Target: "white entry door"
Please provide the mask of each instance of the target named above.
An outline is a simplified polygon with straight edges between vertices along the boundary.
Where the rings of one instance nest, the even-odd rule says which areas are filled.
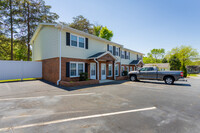
[[[90,63],[90,79],[96,79],[96,63]]]
[[[103,63],[101,65],[101,80],[105,80],[106,78],[106,65],[107,64]]]

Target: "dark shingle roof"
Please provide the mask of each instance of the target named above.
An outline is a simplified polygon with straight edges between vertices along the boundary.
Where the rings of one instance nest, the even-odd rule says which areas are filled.
[[[98,57],[106,52],[100,52],[98,53],[97,53],[87,58],[94,58]]]
[[[140,60],[134,60],[129,64],[132,65],[137,65],[138,64]]]

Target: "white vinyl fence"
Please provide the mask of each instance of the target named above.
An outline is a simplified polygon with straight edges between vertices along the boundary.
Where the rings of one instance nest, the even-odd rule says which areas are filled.
[[[19,79],[23,80],[25,78],[42,78],[42,62],[25,61],[0,61],[0,80],[6,80],[15,79]]]

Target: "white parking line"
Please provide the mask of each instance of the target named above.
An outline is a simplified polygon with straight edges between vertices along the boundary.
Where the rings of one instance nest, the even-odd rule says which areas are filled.
[[[137,109],[124,111],[116,112],[101,114],[92,115],[88,116],[77,117],[73,118],[65,119],[52,121],[40,123],[31,124],[19,126],[11,127],[1,128],[0,131],[7,131],[11,129],[11,130],[15,129],[19,129],[32,127],[41,126],[47,125],[60,123],[72,121],[79,120],[88,119],[102,117],[116,115],[130,113],[134,112],[138,112],[152,110],[156,109],[156,107],[151,107],[147,108]]]
[[[92,95],[96,93],[83,93],[81,94],[75,94],[61,95],[54,95],[50,96],[52,95],[47,96],[49,95],[45,96],[33,97],[29,97],[15,98],[1,99],[0,100],[0,101],[4,101],[17,100],[30,99],[39,98],[52,97],[64,97],[77,96],[88,95]]]

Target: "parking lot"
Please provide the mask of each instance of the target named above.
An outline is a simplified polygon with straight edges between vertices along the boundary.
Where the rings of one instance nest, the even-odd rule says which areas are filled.
[[[200,79],[188,79],[188,82],[178,81],[180,82],[175,82],[175,85],[167,85],[160,81],[142,81],[138,82],[124,81],[115,81],[114,83],[81,87],[64,88],[58,87],[40,80],[19,82],[0,83],[0,132],[23,133],[27,132],[32,133],[54,133],[58,132],[64,133],[68,132],[71,133],[123,133],[199,133],[200,129],[200,89],[199,84]]]

